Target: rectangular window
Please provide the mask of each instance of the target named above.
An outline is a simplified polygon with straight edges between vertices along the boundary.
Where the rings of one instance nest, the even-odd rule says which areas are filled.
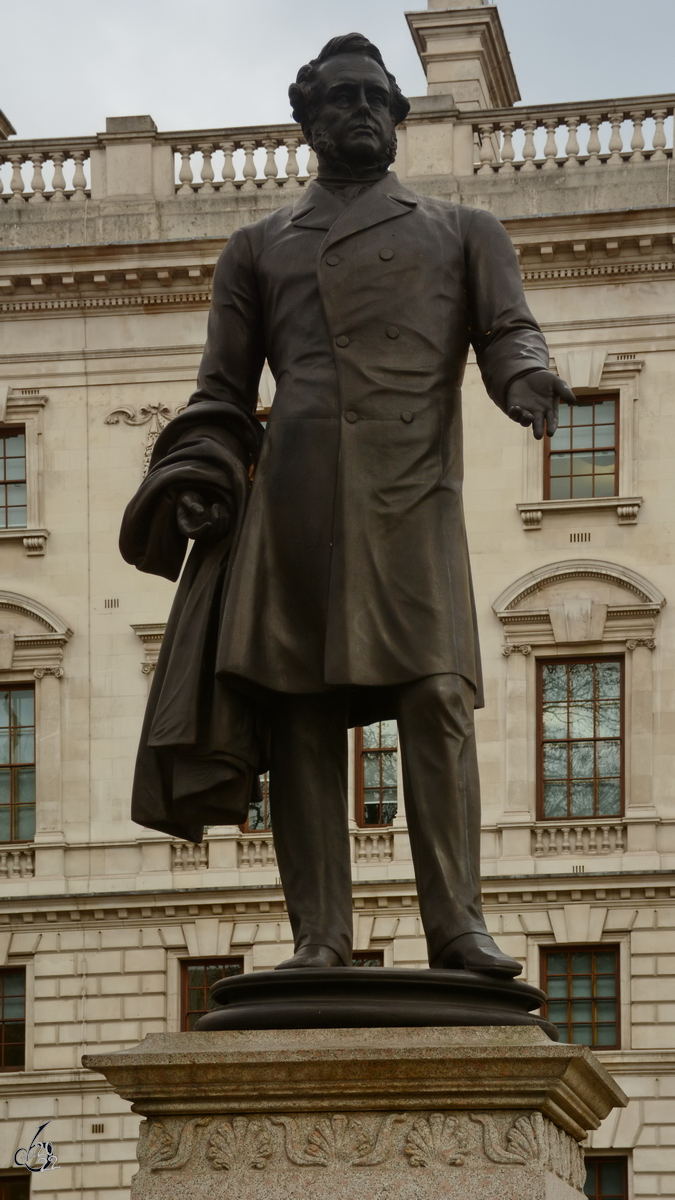
[[[561,1041],[597,1048],[617,1048],[619,1044],[619,951],[617,947],[542,948],[542,987],[548,997],[545,1014],[548,1020],[558,1027]]]
[[[181,1027],[183,1031],[191,1031],[200,1017],[214,1008],[209,995],[210,986],[221,979],[244,973],[244,957],[231,956],[219,958],[188,961],[181,963],[182,983],[182,1016]]]
[[[384,950],[367,950],[365,951],[353,951],[352,958],[352,967],[369,967],[371,968],[384,966]]]
[[[357,799],[357,821],[362,827],[391,825],[397,813],[397,762],[398,758],[397,725],[395,720],[385,720],[355,730],[356,795]]]
[[[0,1071],[17,1071],[25,1069],[25,1011],[26,997],[25,968],[0,969]]]
[[[248,819],[245,825],[241,827],[245,832],[270,832],[272,828],[269,797],[269,773],[267,772],[259,776],[260,786],[260,793],[250,802]]]
[[[22,427],[0,427],[0,528],[21,528],[27,526],[27,497],[25,432]]]
[[[598,658],[573,661],[561,660],[539,663],[539,814],[542,819],[604,818],[620,816],[622,809],[623,777],[623,659]]]
[[[580,399],[573,407],[561,400],[559,407],[559,427],[552,438],[546,438],[545,470],[545,499],[555,500],[618,496],[618,443],[619,431],[618,412],[619,400],[604,396],[596,399]]]
[[[0,1176],[0,1200],[30,1200],[30,1175],[23,1169],[15,1171],[10,1175]]]
[[[35,836],[35,743],[34,688],[22,684],[0,687],[0,842],[29,841]]]
[[[625,1157],[608,1158],[587,1156],[585,1160],[586,1170],[586,1180],[584,1190],[585,1195],[592,1200],[628,1200],[627,1167],[627,1161]]]

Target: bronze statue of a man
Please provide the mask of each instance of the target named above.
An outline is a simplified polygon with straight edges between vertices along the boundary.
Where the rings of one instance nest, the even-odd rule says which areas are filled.
[[[198,391],[157,441],[150,472],[125,514],[121,544],[126,560],[176,580],[190,538],[195,543],[177,592],[150,696],[134,784],[134,820],[175,835],[201,840],[204,824],[243,822],[260,771],[269,767],[273,837],[296,950],[284,967],[334,967],[351,964],[352,915],[347,803],[347,727],[396,718],[402,754],[405,803],[421,912],[432,967],[459,967],[511,977],[522,969],[488,935],[481,910],[479,864],[480,805],[473,709],[482,703],[478,641],[462,506],[461,381],[472,344],[487,391],[500,409],[541,436],[556,429],[558,397],[573,399],[565,384],[548,371],[548,348],[524,298],[516,255],[500,222],[488,213],[411,192],[388,169],[396,150],[395,128],[410,108],[374,45],[358,34],[333,39],[289,88],[293,111],[319,160],[318,176],[293,204],[233,233],[218,263]],[[277,383],[275,400],[264,437],[255,416],[260,375],[266,358]]]

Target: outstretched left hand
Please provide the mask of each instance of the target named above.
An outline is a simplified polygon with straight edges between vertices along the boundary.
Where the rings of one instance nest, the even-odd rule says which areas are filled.
[[[513,381],[508,388],[506,402],[506,411],[508,416],[525,427],[532,426],[534,437],[539,441],[543,436],[544,428],[551,438],[558,427],[558,408],[560,399],[574,405],[576,398],[567,384],[560,378],[548,370],[542,369],[521,377]]]

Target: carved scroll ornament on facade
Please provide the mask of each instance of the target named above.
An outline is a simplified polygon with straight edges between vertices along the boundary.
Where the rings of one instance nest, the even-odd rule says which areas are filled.
[[[585,1176],[583,1154],[577,1142],[540,1113],[462,1112],[393,1113],[273,1115],[150,1119],[143,1127],[139,1150],[140,1172],[181,1171],[215,1181],[214,1171],[245,1176],[250,1170],[299,1171],[302,1177],[313,1168],[322,1174],[378,1167],[383,1171],[429,1171],[436,1175],[465,1168],[471,1170],[499,1166],[553,1173],[582,1195]]]
[[[137,426],[149,425],[144,451],[143,466],[143,478],[147,474],[154,445],[159,435],[173,417],[185,408],[185,403],[176,408],[175,415],[165,403],[150,403],[142,406],[137,410],[123,405],[109,413],[105,420],[106,425],[119,424],[120,418],[126,425]]]

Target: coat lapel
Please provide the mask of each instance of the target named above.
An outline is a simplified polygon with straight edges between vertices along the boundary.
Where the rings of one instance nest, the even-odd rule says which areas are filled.
[[[417,199],[413,192],[403,186],[393,172],[388,172],[383,178],[346,206],[330,192],[315,181],[308,187],[304,196],[295,204],[291,218],[293,224],[300,227],[324,229],[328,231],[321,250],[370,226],[408,214],[417,205]]]
[[[344,202],[313,180],[306,189],[303,195],[293,206],[291,221],[294,225],[305,228],[329,230],[339,217],[345,210]]]

